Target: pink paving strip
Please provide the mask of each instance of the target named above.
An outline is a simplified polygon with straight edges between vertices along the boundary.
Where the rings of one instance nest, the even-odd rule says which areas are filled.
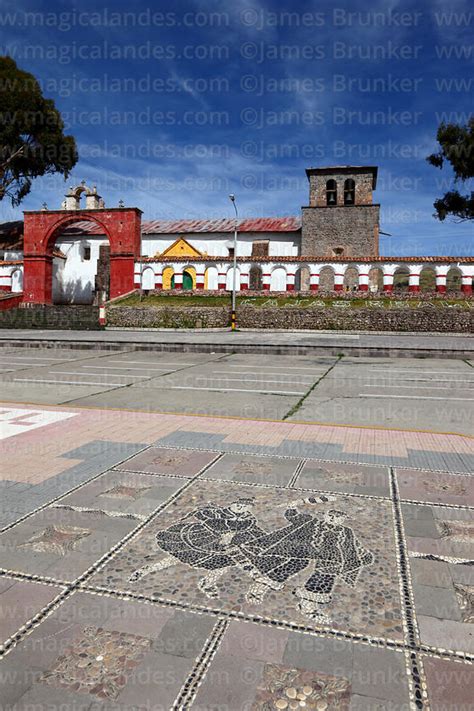
[[[75,417],[62,420],[5,439],[1,443],[2,468],[8,478],[17,481],[40,481],[73,467],[78,460],[64,457],[68,452],[97,439],[115,442],[136,442],[151,443],[178,432],[187,432],[222,435],[227,446],[251,445],[277,448],[284,440],[305,443],[320,443],[324,445],[319,458],[330,458],[335,446],[339,447],[349,461],[357,461],[359,456],[376,455],[391,458],[407,458],[409,451],[424,451],[427,468],[440,469],[440,457],[444,454],[451,458],[455,456],[474,454],[473,440],[459,435],[430,433],[300,423],[258,421],[109,410],[87,410],[50,406],[11,405],[11,409],[18,409],[74,413]]]

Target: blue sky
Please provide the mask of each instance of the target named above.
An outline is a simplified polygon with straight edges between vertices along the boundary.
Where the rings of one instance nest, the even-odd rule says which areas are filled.
[[[95,185],[109,206],[117,206],[119,199],[143,209],[145,219],[232,216],[228,193],[236,193],[241,216],[296,215],[309,198],[305,167],[337,164],[379,165],[379,183],[375,197],[382,206],[381,228],[392,236],[381,238],[381,254],[420,254],[460,255],[473,253],[473,225],[434,220],[432,202],[451,186],[451,170],[440,171],[426,164],[425,157],[436,148],[436,128],[442,119],[465,122],[472,110],[474,13],[466,0],[428,0],[416,3],[390,0],[281,3],[269,0],[235,0],[228,4],[187,0],[175,4],[120,1],[107,5],[85,0],[75,9],[60,0],[30,2],[3,0],[0,12],[0,52],[11,54],[22,68],[33,73],[62,113],[69,132],[76,137],[81,159],[66,183],[56,175],[37,180],[21,208],[38,209],[45,200],[50,208],[58,207],[67,186],[84,180]],[[0,209],[1,220],[18,219],[22,212],[2,202]]]

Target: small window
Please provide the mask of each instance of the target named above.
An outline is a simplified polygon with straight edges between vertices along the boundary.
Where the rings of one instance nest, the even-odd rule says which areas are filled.
[[[91,258],[91,247],[89,246],[84,246],[83,249],[83,260],[85,261],[89,261]]]
[[[326,184],[326,201],[328,206],[333,206],[337,205],[337,182],[333,179],[329,179]]]
[[[252,248],[251,257],[265,257],[269,256],[269,240],[257,240],[252,242]]]
[[[228,256],[231,258],[235,257],[234,256],[234,247],[229,247],[228,250]]]
[[[347,179],[344,184],[344,205],[355,205],[355,181],[352,179]]]
[[[336,247],[334,248],[333,249],[333,255],[337,257],[342,256],[343,256],[344,252],[344,248],[342,247]]]

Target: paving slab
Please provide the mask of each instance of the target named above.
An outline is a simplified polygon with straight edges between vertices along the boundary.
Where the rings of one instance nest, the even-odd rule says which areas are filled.
[[[254,455],[247,455],[225,454],[205,472],[206,478],[224,481],[230,481],[254,484],[265,484],[281,486],[286,486],[295,474],[302,461],[298,459],[269,457],[261,457]]]
[[[70,708],[87,709],[94,703],[99,710],[115,704],[120,708],[147,705],[153,707],[157,694],[166,708],[171,705],[191,667],[193,660],[185,656],[171,655],[153,650],[153,645],[166,626],[166,618],[172,618],[173,612],[150,608],[108,599],[107,610],[96,596],[79,594],[71,597],[65,602],[61,611],[54,612],[49,619],[49,634],[54,631],[54,637],[45,637],[46,628],[38,627],[27,637],[24,647],[16,647],[7,658],[10,665],[16,661],[19,668],[29,672],[28,683],[21,675],[9,677],[2,694],[17,702],[16,708],[30,708],[34,703],[53,708],[60,702]],[[46,640],[52,641],[45,654],[38,659],[33,656],[32,650]],[[139,623],[133,632],[128,631],[132,623],[143,618],[148,609],[147,628]],[[122,622],[128,618],[128,629]]]
[[[58,596],[62,589],[23,580],[17,580],[9,578],[0,578],[0,645],[3,643],[32,618],[45,606]]]
[[[428,685],[430,702],[432,711],[455,711],[472,707],[472,690],[474,686],[474,668],[472,664],[466,664],[428,657],[424,657],[423,663]]]
[[[263,419],[282,419],[297,403],[304,391],[294,395],[282,393],[255,393],[252,385],[244,388],[245,392],[239,392],[234,389],[225,390],[221,387],[211,391],[205,387],[201,390],[191,389],[180,389],[172,390],[161,387],[148,389],[144,387],[132,387],[112,390],[95,395],[73,394],[75,406],[106,408],[120,408],[136,409],[152,412],[188,413],[228,417],[239,417]]]
[[[472,502],[470,498],[472,442],[462,435],[325,425],[36,405],[4,405],[0,408],[4,431],[1,454],[6,476],[1,487],[5,529],[0,531],[2,627],[0,706],[7,709],[60,708],[101,711],[155,708],[228,709],[296,708],[381,710],[468,708],[474,650],[472,631]]]

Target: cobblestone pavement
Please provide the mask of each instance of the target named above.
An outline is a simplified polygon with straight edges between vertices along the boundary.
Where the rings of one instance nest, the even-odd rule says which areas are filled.
[[[2,652],[0,703],[1,709],[167,709],[234,710],[307,709],[326,710],[473,709],[474,655],[473,479],[474,451],[470,438],[461,435],[135,412],[94,410],[8,403],[0,408],[2,482],[0,595]]]

